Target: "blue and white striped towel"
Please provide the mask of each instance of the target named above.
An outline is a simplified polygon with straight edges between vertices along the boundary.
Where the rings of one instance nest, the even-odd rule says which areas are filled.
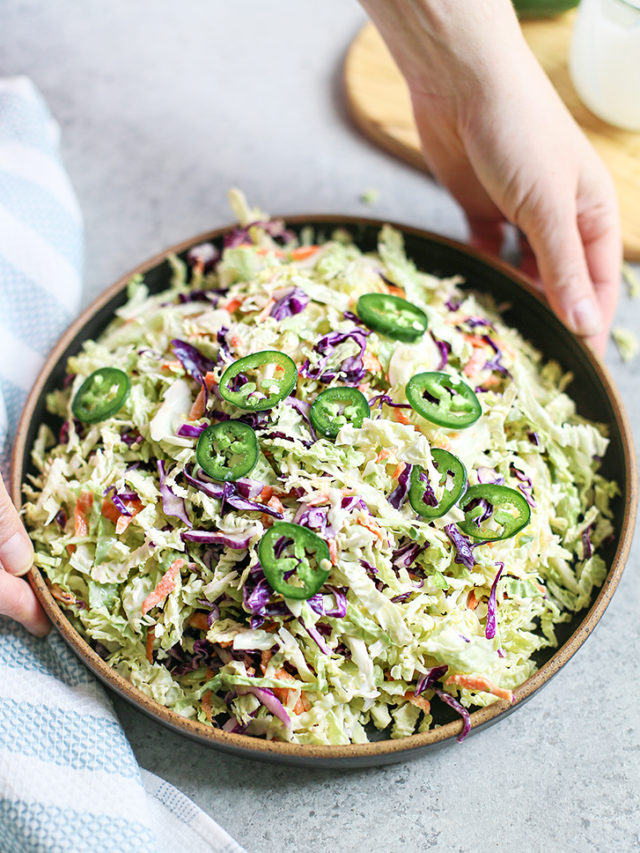
[[[242,849],[213,821],[175,788],[139,767],[105,691],[54,632],[46,640],[34,639],[18,625],[0,616],[0,852],[5,853],[76,853],[187,850],[191,853],[242,853]],[[77,311],[80,299],[83,249],[81,215],[58,153],[58,130],[42,98],[27,78],[0,80],[0,471],[8,472],[9,446],[22,406],[47,353]]]

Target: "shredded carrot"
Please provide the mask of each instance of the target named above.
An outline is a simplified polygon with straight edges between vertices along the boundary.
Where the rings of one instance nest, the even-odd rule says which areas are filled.
[[[255,252],[257,255],[262,257],[265,256],[271,252],[278,258],[282,258],[286,257],[286,253],[279,249],[263,247],[259,247]]]
[[[166,361],[162,363],[161,368],[163,370],[167,369],[165,370],[181,369],[182,365],[180,361],[176,360],[172,360],[170,361]]]
[[[495,685],[485,677],[476,675],[455,674],[448,677],[444,683],[447,685],[452,684],[470,690],[492,693],[494,695],[511,703],[514,701],[513,692],[499,687]]]
[[[471,610],[475,610],[479,604],[479,600],[476,597],[475,592],[472,588],[467,597],[467,601],[466,604],[467,608]]]
[[[204,693],[201,700],[202,708],[208,721],[213,724],[213,717],[211,705],[212,691],[210,690]]]
[[[290,255],[293,261],[301,261],[306,259],[314,255],[318,251],[320,247],[317,245],[310,245],[308,246],[302,246],[298,248],[291,250]]]
[[[115,511],[115,515],[109,508],[105,508],[105,502],[103,502],[102,510],[102,514],[114,522],[116,526],[116,535],[121,535],[127,528],[133,519],[143,508],[142,502],[138,498],[131,500],[124,501],[125,507],[129,510],[130,515],[120,514],[110,501],[107,501]]]
[[[390,284],[386,284],[386,288],[388,293],[392,295],[398,296],[406,300],[406,293],[404,289],[400,287]]]
[[[189,619],[189,625],[194,628],[198,630],[204,631],[208,631],[208,614],[201,611],[198,611],[193,613]]]
[[[79,601],[73,593],[67,591],[63,591],[59,585],[54,584],[49,587],[53,598],[60,603],[66,606],[75,605],[79,603]]]
[[[321,492],[315,497],[310,500],[306,501],[307,506],[313,507],[321,505],[325,503],[329,502],[329,494],[326,492]]]
[[[376,461],[380,462],[390,457],[393,452],[388,448],[384,448],[377,454]]]
[[[464,375],[468,377],[473,377],[476,373],[480,371],[486,362],[486,353],[480,349],[476,349],[469,360],[466,364],[463,370]]]
[[[471,334],[467,333],[463,333],[463,338],[470,343],[472,347],[486,349],[488,345],[482,338],[476,335]]]
[[[141,611],[143,615],[156,606],[162,601],[175,589],[177,578],[181,569],[185,564],[185,560],[181,558],[177,558],[170,566],[164,574],[155,588],[144,600],[141,607]]]
[[[393,416],[396,422],[407,425],[410,424],[410,420],[406,414],[399,408],[394,408],[393,412]]]
[[[392,479],[396,479],[400,477],[406,466],[405,462],[400,462],[397,466],[392,475]]]
[[[268,300],[268,301],[257,317],[257,321],[260,322],[264,321],[270,314],[272,308],[276,301],[272,298]]]
[[[268,664],[272,657],[273,653],[269,650],[263,650],[261,653],[261,667],[263,674],[265,674]]]
[[[357,517],[357,523],[364,527],[374,534],[378,538],[382,541],[386,541],[384,535],[378,524],[372,519],[361,516]]]
[[[310,710],[310,704],[305,694],[301,691],[300,695],[293,709],[295,714],[299,714]],[[292,688],[271,688],[272,691],[283,704],[286,704],[292,691]],[[290,681],[296,680],[287,671],[281,668],[273,675],[276,680]]]
[[[279,512],[284,512],[284,507],[280,500],[277,496],[273,495],[267,502],[267,506]]]
[[[238,335],[232,335],[230,339],[230,344],[233,348],[237,348],[242,345],[243,342],[241,337]]]
[[[201,387],[189,413],[189,420],[198,420],[203,416],[206,406],[206,394],[204,386]]]
[[[146,657],[150,664],[154,664],[153,655],[153,644],[155,637],[155,630],[151,627],[147,627],[146,648]]]
[[[91,509],[93,501],[93,495],[87,492],[83,492],[79,496],[76,502],[74,510],[74,535],[81,537],[88,535],[88,524],[87,517]]]
[[[420,695],[416,696],[414,692],[407,692],[404,696],[405,699],[417,707],[421,709],[424,713],[429,714],[430,712],[430,702],[426,698]]]
[[[536,582],[535,585],[541,593],[546,594],[547,591],[545,586],[543,584],[539,583]]]
[[[73,555],[75,553],[76,549],[76,545],[74,544],[68,544],[66,547],[67,552],[69,555]]]
[[[239,308],[243,301],[243,299],[239,297],[232,297],[228,302],[221,307],[227,311],[231,314],[235,312]]]
[[[382,372],[382,366],[379,360],[376,355],[372,353],[367,350],[366,349],[363,355],[362,360],[363,367],[367,370],[372,373],[378,373]]]
[[[329,551],[331,563],[334,567],[338,562],[338,552],[337,545],[334,539],[329,539],[328,542]]]
[[[258,497],[260,501],[266,503],[270,500],[274,493],[273,487],[269,485],[265,485],[260,493]]]

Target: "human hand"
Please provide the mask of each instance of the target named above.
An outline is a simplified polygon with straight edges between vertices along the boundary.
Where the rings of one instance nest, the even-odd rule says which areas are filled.
[[[470,227],[473,245],[497,253],[501,247],[505,220],[516,225],[523,236],[523,270],[540,281],[552,308],[573,332],[586,338],[600,353],[604,350],[616,306],[620,281],[621,243],[616,196],[610,176],[561,101],[526,44],[509,0],[457,3],[446,0],[361,0],[380,30],[407,81],[427,165],[464,208]]]
[[[33,559],[33,548],[30,540],[11,501],[0,477],[0,615],[5,615],[19,622],[32,633],[38,636],[45,636],[50,628],[50,624],[29,584],[21,577],[30,569]]]

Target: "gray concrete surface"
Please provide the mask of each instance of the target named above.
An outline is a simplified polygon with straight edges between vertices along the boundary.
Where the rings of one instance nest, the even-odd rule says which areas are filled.
[[[71,1],[12,0],[0,12],[0,74],[26,73],[39,85],[63,128],[65,157],[87,221],[86,301],[140,261],[178,240],[229,221],[224,192],[233,184],[243,187],[251,199],[275,212],[348,212],[392,218],[464,238],[464,221],[454,203],[428,179],[374,149],[347,124],[339,92],[339,70],[345,49],[364,17],[355,0],[205,2],[201,0]],[[412,763],[382,769],[335,772],[274,767],[227,757],[173,735],[119,701],[117,708],[140,763],[178,786],[253,853],[400,851],[514,851],[531,852],[640,851],[640,686],[637,661],[640,650],[640,545],[637,541],[617,595],[591,640],[543,692],[499,726]],[[606,356],[627,404],[637,436],[640,429],[639,362],[625,367],[612,347]],[[618,318],[626,327],[640,329],[640,303],[623,299]],[[358,198],[369,185],[380,189],[380,201],[371,211]]]

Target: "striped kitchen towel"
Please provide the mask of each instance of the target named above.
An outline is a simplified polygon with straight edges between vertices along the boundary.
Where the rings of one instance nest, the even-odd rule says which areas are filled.
[[[209,817],[172,786],[140,768],[103,688],[53,631],[46,640],[34,638],[16,624],[0,616],[0,852],[5,853],[118,853],[187,850],[191,853],[242,853],[242,849]],[[83,250],[81,217],[75,197],[58,155],[58,131],[42,98],[28,79],[0,80],[0,470],[7,475],[10,444],[22,406],[46,354],[77,311],[80,300]]]

